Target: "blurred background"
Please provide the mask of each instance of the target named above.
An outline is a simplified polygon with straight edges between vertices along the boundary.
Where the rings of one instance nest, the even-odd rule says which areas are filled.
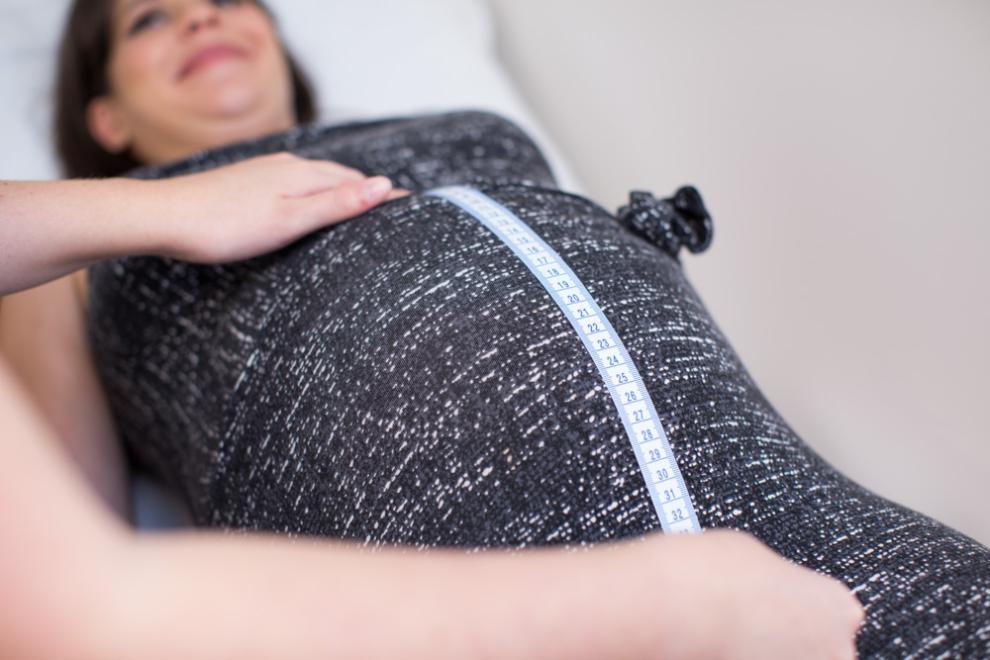
[[[686,182],[697,186],[714,218],[714,242],[707,252],[683,257],[692,283],[770,401],[804,439],[847,475],[878,493],[933,516],[990,545],[990,349],[990,4],[984,0],[831,0],[827,3],[785,0],[675,2],[671,0],[490,0],[497,20],[498,52],[591,197],[615,210],[633,187],[667,195]]]

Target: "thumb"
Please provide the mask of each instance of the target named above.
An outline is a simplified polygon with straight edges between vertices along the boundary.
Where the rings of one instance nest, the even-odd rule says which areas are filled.
[[[392,189],[392,182],[385,176],[376,176],[364,179],[346,181],[335,187],[306,197],[293,200],[300,213],[313,228],[342,221],[360,214],[383,201]]]

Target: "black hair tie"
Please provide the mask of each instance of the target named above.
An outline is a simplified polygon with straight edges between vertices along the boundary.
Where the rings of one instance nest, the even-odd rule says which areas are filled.
[[[621,224],[655,244],[676,259],[682,245],[693,253],[701,252],[711,244],[713,232],[713,223],[699,192],[693,186],[683,186],[670,198],[658,199],[648,191],[630,191],[630,203],[621,207],[616,217]]]

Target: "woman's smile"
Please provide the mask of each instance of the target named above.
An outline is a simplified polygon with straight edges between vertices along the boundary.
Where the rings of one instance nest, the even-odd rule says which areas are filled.
[[[215,63],[242,60],[247,57],[247,51],[235,45],[224,43],[215,43],[204,47],[195,52],[183,65],[178,76],[180,82],[189,76]]]

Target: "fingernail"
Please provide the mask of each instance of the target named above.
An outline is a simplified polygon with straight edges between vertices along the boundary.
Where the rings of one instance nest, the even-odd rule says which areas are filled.
[[[364,181],[361,194],[366,203],[373,203],[379,199],[391,189],[392,185],[391,181],[386,177],[380,176],[376,176]]]

